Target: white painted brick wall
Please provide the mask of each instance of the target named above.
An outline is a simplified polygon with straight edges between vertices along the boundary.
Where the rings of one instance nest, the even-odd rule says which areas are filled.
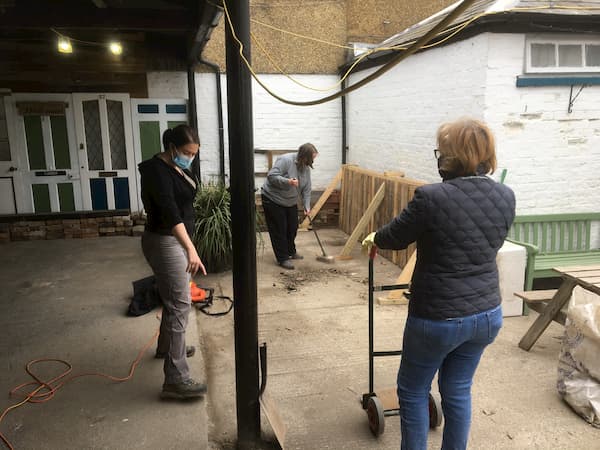
[[[441,123],[466,115],[483,118],[485,102],[485,70],[488,48],[486,35],[481,35],[450,46],[437,48],[411,56],[383,76],[350,94],[347,102],[348,120],[348,142],[349,148],[348,161],[377,171],[403,170],[407,177],[433,182],[440,180],[432,150],[436,147],[436,130]],[[351,85],[368,73],[360,72],[349,80]]]
[[[599,211],[600,181],[600,86],[591,86],[584,89],[574,103],[572,113],[567,113],[570,86],[542,87],[516,87],[516,76],[523,74],[525,35],[490,34],[490,57],[488,63],[485,119],[496,132],[499,165],[508,169],[506,181],[517,194],[517,214],[536,214]],[[575,86],[573,95],[580,87]]]
[[[466,115],[482,118],[490,125],[497,139],[498,169],[494,177],[498,178],[503,168],[508,170],[506,180],[517,195],[517,214],[533,214],[598,211],[600,194],[600,105],[600,85],[585,88],[575,102],[572,113],[567,113],[570,87],[566,86],[516,88],[516,77],[523,74],[525,37],[521,34],[493,34],[489,33],[412,56],[379,79],[348,97],[349,161],[376,170],[404,170],[408,177],[431,181],[439,181],[431,150],[435,145],[435,133],[439,123]],[[364,73],[352,77],[352,83]]]
[[[313,189],[324,189],[339,169],[341,164],[341,103],[339,99],[322,105],[306,107],[293,106],[282,103],[271,96],[253,80],[254,148],[297,150],[302,143],[312,142],[320,152],[312,173]],[[201,168],[204,181],[217,180],[219,171],[219,147],[215,75],[211,73],[196,73],[196,91],[198,114],[198,128],[202,144],[201,151]],[[175,96],[175,92],[186,92],[183,97],[187,97],[187,79],[185,73],[169,73],[159,72],[148,75],[148,88],[153,97]],[[282,97],[300,101],[310,100],[328,95],[332,92],[317,92],[304,89],[281,75],[260,75],[261,80],[272,90]],[[306,85],[323,88],[333,85],[340,79],[335,75],[294,75],[294,77]],[[229,169],[226,76],[221,74],[225,144],[225,169],[228,177]],[[255,163],[255,171],[266,171],[267,167],[266,156],[256,154]],[[255,183],[257,188],[261,187],[264,178],[256,178]]]
[[[168,72],[162,71],[160,72],[147,72],[148,98],[188,98],[187,79],[187,72]]]

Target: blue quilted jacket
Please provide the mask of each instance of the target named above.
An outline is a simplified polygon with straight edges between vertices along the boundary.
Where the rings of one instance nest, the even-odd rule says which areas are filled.
[[[439,183],[422,186],[416,190],[413,198],[402,212],[388,224],[376,232],[375,243],[381,249],[403,249],[413,242],[417,243],[417,261],[411,284],[411,299],[409,303],[409,314],[423,318],[437,320],[467,316],[488,310],[500,304],[500,296],[496,255],[502,245],[515,216],[515,197],[512,190],[486,176],[470,176],[455,178]]]

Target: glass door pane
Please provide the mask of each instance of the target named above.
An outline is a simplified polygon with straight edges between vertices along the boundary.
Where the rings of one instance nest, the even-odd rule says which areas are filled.
[[[123,107],[122,102],[113,100],[107,100],[106,103],[107,107],[108,125],[112,170],[122,170],[127,169],[127,161],[124,126],[123,113]]]
[[[101,131],[99,101],[97,100],[88,100],[83,102],[83,109],[85,132],[86,146],[87,150],[88,166],[89,170],[104,170],[104,164]]]

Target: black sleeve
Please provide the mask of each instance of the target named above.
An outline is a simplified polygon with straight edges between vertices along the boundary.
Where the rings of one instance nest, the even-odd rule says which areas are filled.
[[[427,217],[427,200],[421,189],[417,188],[413,198],[404,210],[388,224],[377,231],[375,237],[375,244],[380,248],[398,250],[404,249],[410,244],[416,241],[420,235],[424,230]]]

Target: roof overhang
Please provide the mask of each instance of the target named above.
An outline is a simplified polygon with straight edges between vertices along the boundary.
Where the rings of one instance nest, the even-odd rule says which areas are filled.
[[[0,8],[0,87],[18,91],[51,92],[108,91],[130,91],[141,84],[143,88],[136,91],[137,95],[144,95],[146,72],[154,70],[186,70],[197,62],[221,16],[221,9],[210,0],[54,0],[1,0]],[[72,54],[60,54],[57,50],[58,34],[71,38],[74,50]],[[123,46],[123,54],[117,56],[110,53],[105,44],[110,40],[119,40]]]
[[[495,33],[600,33],[600,15],[581,15],[549,14],[526,12],[502,12],[484,16],[468,25],[457,34],[449,38],[439,45],[444,46],[470,38],[476,35],[488,32]],[[354,72],[379,66],[384,64],[403,51],[384,50],[365,57],[354,69]],[[446,30],[437,36],[432,42],[440,41],[449,36],[452,31]],[[339,67],[340,73],[345,73],[352,64],[354,60]],[[406,42],[405,46],[409,46],[411,42]],[[424,49],[419,52],[428,50]]]

